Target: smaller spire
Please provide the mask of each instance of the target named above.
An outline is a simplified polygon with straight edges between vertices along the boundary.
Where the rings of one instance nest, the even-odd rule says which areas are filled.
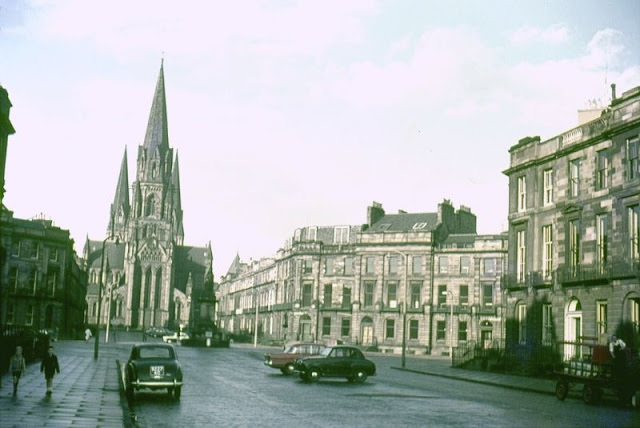
[[[122,160],[120,172],[113,202],[111,206],[109,223],[108,228],[108,233],[111,235],[117,234],[124,229],[124,223],[128,219],[130,211],[129,189],[128,182],[127,152],[126,146]],[[119,220],[118,213],[122,210],[122,218]]]

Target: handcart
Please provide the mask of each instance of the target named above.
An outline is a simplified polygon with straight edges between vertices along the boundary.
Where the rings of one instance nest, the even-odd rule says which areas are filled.
[[[617,361],[610,355],[608,346],[599,344],[594,339],[582,339],[572,342],[558,342],[564,356],[562,366],[554,372],[558,378],[555,391],[556,397],[560,400],[564,400],[570,391],[577,386],[582,386],[582,398],[585,403],[590,405],[599,403],[606,392],[616,396],[623,405],[632,404],[637,407],[640,403],[640,374],[637,356],[628,348],[624,351],[623,361]]]

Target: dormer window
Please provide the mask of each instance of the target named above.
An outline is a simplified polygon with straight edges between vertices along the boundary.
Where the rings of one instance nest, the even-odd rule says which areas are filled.
[[[413,225],[412,229],[417,230],[425,229],[427,227],[427,223],[425,222],[418,222]]]
[[[348,243],[349,239],[349,230],[348,226],[339,226],[334,228],[334,243],[339,244],[343,244]]]

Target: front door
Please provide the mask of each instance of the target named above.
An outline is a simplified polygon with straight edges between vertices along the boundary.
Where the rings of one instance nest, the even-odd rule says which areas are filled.
[[[362,344],[366,346],[369,346],[373,344],[373,325],[369,323],[365,324],[363,324],[362,329]]]
[[[300,340],[303,341],[312,341],[313,339],[311,333],[311,324],[310,320],[301,320],[300,323],[300,333],[301,335]]]
[[[572,299],[569,304],[565,316],[565,342],[570,342],[565,345],[565,358],[570,359],[574,358],[578,359],[582,357],[582,350],[579,344],[582,334],[582,311],[580,302],[576,299]]]
[[[490,330],[481,330],[481,342],[483,349],[487,349],[491,348],[492,340],[492,331]]]

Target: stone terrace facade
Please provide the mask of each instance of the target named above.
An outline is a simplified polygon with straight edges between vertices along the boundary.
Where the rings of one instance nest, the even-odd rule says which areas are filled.
[[[512,330],[507,332],[507,338],[512,344],[527,346],[538,344],[548,345],[561,341],[573,341],[587,336],[603,342],[624,323],[631,324],[637,334],[640,326],[640,240],[640,140],[640,87],[627,91],[616,99],[614,86],[611,104],[597,118],[545,141],[537,137],[526,137],[510,149],[511,163],[505,173],[509,178],[509,253],[508,271],[506,276],[508,317],[514,321]]]
[[[408,213],[386,214],[381,205],[375,202],[368,208],[367,223],[362,226],[312,226],[298,229],[274,257],[243,264],[238,256],[218,286],[218,323],[233,333],[257,333],[261,337],[283,342],[299,340],[348,343],[400,353],[404,342],[408,353],[448,353],[450,346],[501,340],[503,329],[500,322],[501,293],[500,280],[506,252],[506,235],[480,236],[475,234],[476,218],[467,207],[456,211],[447,200],[439,205],[437,213]],[[438,293],[447,290],[453,298],[451,307]],[[451,270],[444,271],[444,261],[446,258]],[[450,313],[453,307],[453,330]]]

